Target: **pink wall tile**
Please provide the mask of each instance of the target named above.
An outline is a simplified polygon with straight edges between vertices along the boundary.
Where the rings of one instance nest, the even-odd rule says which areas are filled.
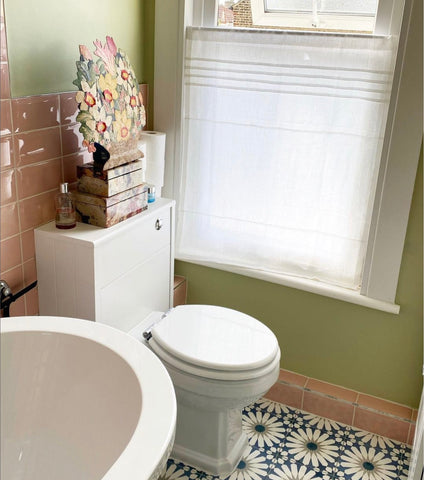
[[[49,95],[33,96],[14,99],[12,101],[12,115],[15,134],[16,133],[51,127],[59,125],[59,96],[56,94]]]
[[[57,159],[23,167],[16,169],[17,175],[17,186],[18,198],[22,199],[48,191],[54,189],[58,188],[62,178],[62,163],[60,158]]]
[[[2,272],[13,268],[21,264],[22,260],[21,253],[21,249],[20,236],[16,234],[16,236],[5,239],[0,242],[0,247],[1,269]]]
[[[1,271],[1,278],[7,282],[13,293],[15,293],[23,288],[23,271],[22,264],[6,272]]]
[[[417,409],[413,409],[412,411],[411,420],[414,422],[416,422],[418,417],[418,411]]]
[[[22,200],[19,204],[19,210],[22,230],[26,230],[37,227],[54,219],[55,215],[55,194],[59,191],[44,193],[28,199]]]
[[[0,160],[1,170],[13,167],[14,165],[14,155],[13,140],[12,136],[9,135],[5,136],[0,136]]]
[[[402,418],[410,420],[412,416],[412,409],[409,407],[391,402],[375,397],[363,394],[359,394],[358,400],[358,404],[362,406],[369,407],[375,410],[382,412],[391,414],[396,416]]]
[[[286,385],[278,382],[273,385],[269,391],[264,395],[267,399],[287,405],[298,409],[302,408],[302,402],[303,390],[294,386]]]
[[[12,133],[12,127],[11,104],[11,100],[0,100],[0,135],[7,135]]]
[[[174,285],[173,294],[173,306],[183,305],[186,304],[187,292],[187,283],[184,278],[183,282],[178,283],[176,287]]]
[[[9,99],[10,97],[9,71],[9,68],[7,63],[0,63],[0,98],[3,99]]]
[[[347,402],[342,402],[335,399],[332,399],[316,393],[305,391],[304,394],[302,409],[314,414],[328,418],[348,425],[351,425],[353,419],[354,407],[353,405]]]
[[[0,212],[0,234],[1,240],[11,236],[19,233],[19,228],[18,207],[16,202],[6,205],[1,207]]]
[[[413,424],[410,425],[410,431],[409,429],[407,444],[409,445],[413,445],[415,433],[416,428],[417,427]]]
[[[10,316],[13,317],[20,316],[24,316],[26,315],[25,302],[25,297],[21,297],[14,302],[13,302],[11,306],[10,307]]]
[[[31,290],[25,295],[26,309],[26,315],[38,315],[39,310],[38,295],[38,289],[36,286],[35,288]]]
[[[73,124],[61,127],[62,143],[63,155],[67,155],[86,150],[86,147],[82,146],[83,139],[83,135],[79,132],[80,124]]]
[[[17,134],[14,137],[14,142],[16,166],[22,166],[59,157],[61,156],[61,148],[60,131],[59,126],[42,130],[39,130],[27,133]]]
[[[332,396],[339,399],[345,400],[349,402],[355,402],[358,396],[357,392],[335,385],[325,382],[320,381],[315,379],[309,378],[305,387],[315,392],[319,392],[328,395]]]
[[[36,266],[35,259],[33,258],[28,261],[24,263],[23,264],[23,273],[24,285],[28,285],[37,280]]]
[[[0,188],[0,202],[2,206],[12,202],[15,202],[17,198],[16,194],[16,190],[15,177],[16,177],[14,169],[7,169],[9,170],[4,170],[0,172],[0,181],[1,179]]]
[[[30,259],[35,257],[35,251],[34,230],[32,229],[26,231],[21,234],[22,250],[22,258],[23,262],[25,262]]]
[[[70,124],[76,122],[76,117],[79,111],[77,103],[75,99],[76,92],[67,92],[59,95],[60,99],[60,121],[62,125]]]
[[[77,181],[77,173],[76,171],[77,165],[81,165],[88,162],[92,161],[92,154],[85,150],[85,151],[77,153],[72,154],[67,156],[64,156],[62,160],[63,166],[63,176],[64,182],[73,183]]]
[[[3,62],[7,62],[8,60],[6,32],[5,25],[3,19],[0,22],[0,61]]]
[[[305,386],[308,379],[308,377],[292,372],[287,370],[281,369],[280,372],[279,376],[279,380],[286,382],[290,384],[299,385],[297,386],[303,387]]]
[[[407,442],[410,423],[367,410],[360,407],[356,407],[353,426],[368,431],[402,442]]]

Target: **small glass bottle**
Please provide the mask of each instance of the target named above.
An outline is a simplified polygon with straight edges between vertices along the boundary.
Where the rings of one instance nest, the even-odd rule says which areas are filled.
[[[154,185],[148,185],[148,203],[152,203],[156,200],[155,199],[156,190]]]
[[[56,216],[55,218],[56,228],[63,229],[70,229],[76,227],[76,216],[74,204],[72,196],[70,192],[68,192],[68,183],[61,183],[60,186],[60,192],[56,196],[55,202],[56,208]]]

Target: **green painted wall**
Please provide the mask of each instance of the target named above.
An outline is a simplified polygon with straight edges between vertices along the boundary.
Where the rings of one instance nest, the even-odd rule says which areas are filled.
[[[423,163],[421,156],[404,250],[396,302],[402,307],[399,315],[390,314],[267,282],[193,264],[177,261],[175,270],[177,274],[185,276],[188,281],[188,303],[215,304],[237,309],[258,318],[270,327],[277,335],[282,352],[282,367],[309,376],[411,406],[418,407],[421,389],[422,348],[423,334],[423,253],[423,194],[422,173]]]
[[[97,38],[104,42],[106,35],[111,35],[118,46],[128,54],[140,83],[145,82],[143,66],[144,60],[144,0],[35,0],[5,0],[5,11],[12,96],[17,97],[38,94],[75,90],[72,82],[76,76],[75,62],[79,57],[78,44],[85,44],[92,50],[92,42]]]
[[[155,18],[155,5],[154,1],[148,0],[144,2],[144,45],[144,82],[150,85],[150,92],[148,106],[147,129],[152,130],[154,125],[153,120],[154,103],[153,99],[154,65],[154,40]]]

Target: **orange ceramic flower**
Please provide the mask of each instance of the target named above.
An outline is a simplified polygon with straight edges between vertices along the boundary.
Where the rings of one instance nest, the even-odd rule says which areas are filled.
[[[88,152],[93,153],[97,150],[96,149],[93,143],[88,142],[85,138],[82,143],[83,145],[84,146],[88,148]]]
[[[131,107],[136,107],[137,105],[137,98],[135,96],[131,96],[130,98],[130,102],[129,102]]]

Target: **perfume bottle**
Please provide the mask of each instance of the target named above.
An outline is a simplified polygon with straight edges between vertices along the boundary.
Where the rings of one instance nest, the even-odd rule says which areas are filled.
[[[56,196],[55,202],[56,208],[56,216],[55,218],[56,228],[63,229],[70,229],[76,227],[76,216],[74,204],[72,196],[70,192],[68,192],[68,183],[61,183],[60,186],[60,192]]]

